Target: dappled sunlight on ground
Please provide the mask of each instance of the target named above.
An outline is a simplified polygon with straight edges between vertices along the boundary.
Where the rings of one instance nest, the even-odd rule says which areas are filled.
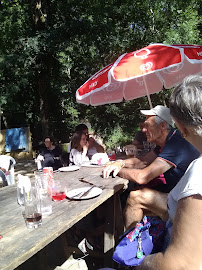
[[[15,165],[15,181],[17,181],[17,175],[20,174],[21,174],[25,176],[33,177],[34,175],[34,171],[38,170],[37,169],[37,168],[36,164],[34,160],[26,160],[24,161],[19,161],[19,162],[17,161]]]

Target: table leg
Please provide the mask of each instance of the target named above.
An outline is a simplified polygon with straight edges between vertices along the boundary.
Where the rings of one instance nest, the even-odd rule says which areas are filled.
[[[119,194],[118,193],[115,197],[116,202],[115,203],[115,244],[116,246],[119,242],[119,236],[123,234],[125,230],[123,216],[123,211],[121,203]]]
[[[106,212],[105,226],[104,241],[104,266],[111,267],[115,266],[114,265],[114,261],[112,259],[113,251],[114,253],[115,243],[119,242],[118,241],[116,237],[123,233],[124,227],[123,223],[122,212],[119,194],[115,194],[112,198],[108,199],[107,203]]]

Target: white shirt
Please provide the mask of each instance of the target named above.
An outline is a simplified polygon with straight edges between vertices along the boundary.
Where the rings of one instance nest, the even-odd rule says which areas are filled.
[[[168,213],[171,220],[174,220],[176,214],[177,206],[178,201],[183,198],[198,194],[202,196],[202,182],[201,178],[202,172],[202,155],[199,155],[201,156],[197,159],[191,162],[185,173],[178,183],[171,191],[168,196],[168,201],[167,205],[168,209]]]
[[[91,157],[96,153],[98,153],[96,147],[92,146],[94,147],[89,148],[88,151],[87,156],[88,154],[90,158]],[[69,144],[68,143],[67,152],[70,153],[71,151],[71,140]]]
[[[81,165],[83,162],[88,161],[89,161],[89,158],[82,152],[80,152],[76,149],[71,149],[70,156],[69,158],[71,163],[73,163],[75,165]]]

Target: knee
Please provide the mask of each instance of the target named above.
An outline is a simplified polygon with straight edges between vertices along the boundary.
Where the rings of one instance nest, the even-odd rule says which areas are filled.
[[[128,198],[127,203],[133,205],[142,204],[146,203],[151,196],[151,192],[153,191],[147,188],[142,188],[144,189],[140,189],[133,191],[131,191]]]
[[[136,191],[131,191],[128,197],[127,202],[128,205],[134,206],[140,203],[141,203],[143,196],[143,191],[141,190],[134,190]]]

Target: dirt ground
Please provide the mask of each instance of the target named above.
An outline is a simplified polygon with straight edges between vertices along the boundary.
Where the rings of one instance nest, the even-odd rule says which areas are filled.
[[[34,160],[26,160],[24,161],[17,161],[15,165],[15,179],[17,182],[17,174],[20,174],[25,175],[31,177],[35,176],[34,175],[34,171],[38,170],[37,169],[37,168],[36,164]]]

